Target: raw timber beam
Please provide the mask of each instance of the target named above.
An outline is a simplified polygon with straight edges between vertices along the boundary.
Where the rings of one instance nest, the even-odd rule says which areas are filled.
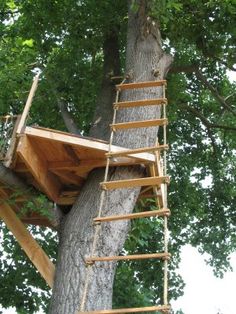
[[[53,284],[55,269],[54,265],[46,254],[29,232],[24,225],[20,220],[15,213],[7,203],[2,203],[0,206],[0,218],[2,218],[6,225],[13,234],[20,245],[26,254],[50,287],[52,288]]]
[[[23,111],[22,115],[17,128],[17,134],[21,134],[23,131],[25,127],[26,122],[29,112],[30,108],[32,104],[33,98],[35,94],[38,85],[39,75],[39,74],[34,77],[33,84],[32,84],[30,92],[27,99],[26,104]]]
[[[54,175],[48,171],[47,162],[45,158],[41,153],[27,137],[28,136],[22,136],[19,143],[17,148],[17,152],[20,156],[43,191],[55,202],[57,201],[61,187],[60,183]]]

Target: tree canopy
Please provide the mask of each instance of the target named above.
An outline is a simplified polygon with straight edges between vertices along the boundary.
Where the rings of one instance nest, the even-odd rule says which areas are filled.
[[[236,205],[235,174],[236,170],[236,104],[235,83],[229,82],[228,71],[236,71],[236,58],[235,54],[236,36],[235,20],[236,8],[236,0],[199,0],[151,0],[149,4],[150,16],[159,23],[165,51],[174,56],[174,62],[167,76],[168,84],[167,92],[169,125],[168,138],[170,145],[168,160],[171,183],[169,191],[169,206],[172,212],[169,227],[171,231],[170,247],[174,257],[171,266],[171,295],[173,299],[182,293],[183,283],[174,271],[180,261],[180,248],[188,243],[198,248],[201,253],[206,252],[210,255],[208,262],[213,268],[216,275],[222,276],[225,270],[230,268],[229,256],[236,248]],[[42,72],[40,84],[31,110],[29,123],[61,130],[67,130],[62,112],[67,112],[73,119],[75,128],[72,130],[87,135],[92,123],[103,76],[104,54],[104,43],[112,34],[116,34],[119,43],[120,65],[120,73],[124,73],[125,51],[128,13],[127,8],[127,1],[85,0],[78,1],[66,0],[62,1],[3,0],[0,5],[0,67],[0,115],[21,113],[30,86],[33,74],[38,71]],[[34,274],[34,270],[3,225],[1,223],[1,233],[3,237],[0,265],[0,302],[3,307],[16,306],[18,313],[32,313],[41,307],[46,308],[49,296],[49,292],[42,279]],[[155,298],[160,289],[157,284],[160,277],[152,278],[152,268],[143,274],[143,265],[129,262],[118,268],[115,282],[114,299],[119,305],[132,306],[130,296],[134,295],[141,305],[147,305]],[[129,252],[157,250],[156,238],[161,236],[156,230],[157,221],[134,221],[124,249]],[[32,232],[37,235],[46,251],[55,259],[57,242],[55,232],[32,227]],[[130,283],[124,293],[120,293],[121,284],[124,279]],[[137,10],[137,1],[132,1],[133,10]],[[154,288],[151,293],[148,287],[152,284]]]

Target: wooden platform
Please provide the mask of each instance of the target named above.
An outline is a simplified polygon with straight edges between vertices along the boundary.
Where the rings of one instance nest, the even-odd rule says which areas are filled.
[[[9,167],[28,183],[45,194],[49,199],[60,205],[73,205],[88,175],[93,169],[106,166],[106,155],[108,151],[108,143],[104,141],[49,129],[37,127],[26,127],[22,133],[18,135],[17,139],[14,143],[14,147],[10,148],[13,153],[11,160],[6,162],[7,166]],[[139,164],[149,164],[155,161],[154,155],[148,152],[133,153],[128,154],[122,155],[111,159],[111,165],[117,166]],[[42,217],[35,213],[31,213],[26,217],[22,218],[22,222],[43,225],[50,225],[47,219]],[[0,198],[9,199],[14,192],[3,186],[0,187]],[[13,207],[17,213],[25,200],[19,197]],[[127,149],[112,145],[112,152],[126,152]]]
[[[74,202],[90,171],[95,168],[104,167],[106,163],[106,154],[108,151],[108,143],[90,138],[82,137],[49,129],[27,127],[21,136],[17,146],[11,167],[22,177],[29,183],[34,185],[38,189],[45,193],[48,197],[56,203],[62,205],[72,205]],[[154,155],[147,153],[141,153],[131,157],[119,157],[110,163],[117,166],[120,165],[130,165],[139,163],[149,163],[154,161]],[[114,145],[111,151],[119,152],[125,149]]]

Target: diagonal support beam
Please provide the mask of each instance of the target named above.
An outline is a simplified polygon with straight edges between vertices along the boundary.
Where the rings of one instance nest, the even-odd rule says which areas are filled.
[[[37,242],[32,236],[20,220],[15,213],[7,203],[2,203],[0,206],[0,217],[5,223],[8,228],[13,234],[20,245],[26,254],[50,287],[52,288],[54,279],[55,267],[46,254]]]

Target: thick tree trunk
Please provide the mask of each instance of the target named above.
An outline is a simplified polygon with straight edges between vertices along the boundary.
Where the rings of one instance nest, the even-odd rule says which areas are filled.
[[[103,48],[104,57],[103,74],[103,78],[101,86],[101,92],[98,99],[94,117],[94,122],[90,130],[90,136],[93,137],[105,140],[109,140],[110,130],[109,125],[111,121],[113,112],[113,108],[111,104],[115,101],[115,86],[111,79],[112,76],[120,76],[120,68],[119,45],[119,41],[116,27],[115,29],[114,27],[107,35],[104,41]]]
[[[95,228],[92,223],[92,219],[97,216],[101,192],[99,186],[99,182],[103,181],[104,170],[95,170],[90,175],[77,201],[63,223],[61,234],[54,289],[49,313],[75,314],[79,310],[84,290],[87,269],[84,262],[85,257],[91,256],[92,246]],[[154,80],[157,72],[159,73],[158,79],[162,79],[170,64],[170,58],[163,53],[161,46],[159,31],[156,24],[155,25],[146,17],[146,1],[139,1],[140,8],[137,14],[130,10],[129,14],[128,37],[126,67],[133,81],[139,81]],[[90,278],[84,310],[107,309],[112,307],[112,292],[116,263],[112,262],[99,263],[90,266]],[[123,245],[129,230],[129,224],[126,220],[101,224],[96,252],[96,256],[118,255]],[[132,212],[139,193],[139,188],[134,189],[125,189],[112,191],[107,194],[106,203],[103,209],[103,215],[107,215]],[[136,147],[149,146],[155,143],[158,129],[151,128],[120,132],[115,136],[114,143],[121,146],[130,147]],[[122,110],[118,117],[118,122],[157,118],[161,115],[158,107],[143,108]],[[109,175],[109,179],[114,180],[144,176],[144,171],[141,167],[133,167],[113,168]],[[141,91],[128,91],[122,95],[122,100],[143,99],[161,97],[161,88],[149,88]],[[108,103],[109,109],[112,104]]]

